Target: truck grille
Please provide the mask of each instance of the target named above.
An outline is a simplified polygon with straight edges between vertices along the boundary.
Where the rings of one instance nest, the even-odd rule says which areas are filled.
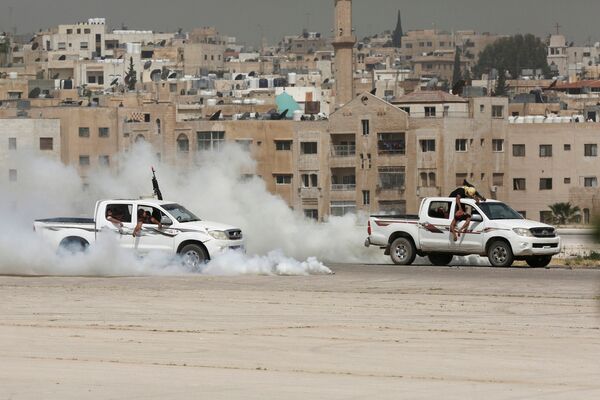
[[[534,243],[533,246],[533,248],[556,248],[558,247],[558,243]]]
[[[556,233],[554,228],[531,228],[530,230],[532,234],[536,237],[543,238],[552,238],[556,237]]]
[[[227,230],[229,231],[225,231],[227,235],[230,240],[240,240],[243,238],[242,231],[240,230]]]

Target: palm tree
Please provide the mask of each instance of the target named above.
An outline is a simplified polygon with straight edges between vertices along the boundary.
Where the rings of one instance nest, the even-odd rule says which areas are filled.
[[[556,203],[548,206],[551,210],[553,215],[554,223],[560,225],[564,225],[568,223],[576,222],[580,216],[580,208],[577,206],[572,206],[570,202],[562,203]]]

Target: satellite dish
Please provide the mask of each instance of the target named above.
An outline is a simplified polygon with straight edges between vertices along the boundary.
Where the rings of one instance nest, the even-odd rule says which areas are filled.
[[[161,79],[161,73],[162,73],[160,69],[156,69],[152,71],[150,75],[150,79],[154,82],[159,82]]]
[[[242,120],[246,120],[250,118],[250,113],[248,112],[246,112],[238,119]]]
[[[160,80],[164,80],[168,79],[169,73],[170,71],[169,70],[165,68],[162,72],[160,78],[162,79]]]
[[[52,79],[58,79],[60,75],[60,73],[57,73],[53,75]]]
[[[118,83],[119,78],[115,78],[110,84],[110,86],[116,86]]]
[[[239,80],[243,80],[243,76],[242,74],[238,74],[235,78],[234,80],[238,81]]]
[[[254,77],[256,76],[256,72],[255,71],[251,71],[248,75],[250,77]]]
[[[34,42],[32,45],[32,50],[36,50],[39,46],[39,43],[38,42]]]
[[[209,119],[211,121],[218,121],[220,119],[222,111],[220,110],[217,111],[217,112],[212,115]]]
[[[61,61],[66,60],[66,55],[62,55],[57,59]]]
[[[146,61],[143,67],[145,69],[143,70],[148,70],[151,66],[152,65],[152,61]]]
[[[166,40],[163,40],[160,42],[160,46],[163,47],[166,45]]]
[[[168,79],[175,79],[177,77],[177,73],[175,72],[170,72],[168,76]]]
[[[32,99],[39,98],[39,97],[41,93],[41,89],[38,87],[34,87],[29,93],[28,98]]]

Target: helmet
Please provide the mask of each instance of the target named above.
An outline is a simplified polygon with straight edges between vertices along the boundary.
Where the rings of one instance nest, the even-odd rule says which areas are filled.
[[[469,197],[474,197],[476,194],[476,189],[472,187],[468,187],[464,189],[466,193]]]

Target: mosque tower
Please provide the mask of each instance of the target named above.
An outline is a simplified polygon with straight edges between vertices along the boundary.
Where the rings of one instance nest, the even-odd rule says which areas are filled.
[[[354,79],[353,75],[354,69],[354,65],[353,50],[356,40],[352,30],[352,0],[335,0],[335,16],[333,45],[335,52],[335,69],[334,73],[336,88],[336,107],[340,107],[349,102],[354,98]]]

